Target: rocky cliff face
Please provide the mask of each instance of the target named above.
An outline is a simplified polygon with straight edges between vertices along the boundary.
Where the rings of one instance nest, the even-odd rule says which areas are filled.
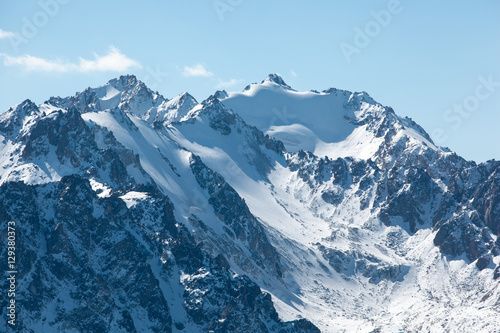
[[[425,331],[440,327],[446,331],[493,331],[499,324],[500,292],[500,163],[493,161],[477,165],[435,145],[422,128],[409,119],[399,117],[392,109],[376,103],[368,94],[331,89],[321,92],[298,93],[275,74],[260,83],[251,85],[241,93],[220,92],[199,104],[187,93],[168,101],[132,76],[125,76],[66,98],[54,97],[39,106],[28,100],[0,114],[0,220],[3,240],[7,237],[6,223],[17,222],[17,329],[28,332],[248,332]],[[0,300],[5,318],[6,294]],[[1,331],[11,328],[2,320]],[[6,257],[7,247],[0,247],[0,253]],[[5,260],[0,268],[8,271]]]
[[[28,185],[21,182],[7,182],[0,187],[0,219],[4,225],[9,221],[17,221],[17,255],[18,281],[18,316],[17,329],[24,331],[45,332],[145,332],[199,331],[224,332],[248,331],[263,332],[318,332],[314,325],[304,320],[285,323],[279,319],[270,297],[246,276],[234,275],[222,254],[213,259],[196,243],[188,231],[175,220],[172,203],[154,187],[147,192],[127,192],[132,193],[147,193],[128,207],[125,201],[116,196],[100,197],[93,190],[89,180],[78,175],[64,176],[60,181],[39,185]],[[2,269],[7,270],[6,265],[2,263]]]

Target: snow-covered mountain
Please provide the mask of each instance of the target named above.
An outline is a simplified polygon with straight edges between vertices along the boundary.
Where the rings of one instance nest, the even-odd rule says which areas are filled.
[[[241,92],[219,91],[199,104],[188,92],[170,100],[151,90],[133,76],[123,76],[97,88],[89,88],[69,98],[53,97],[39,106],[27,100],[0,114],[0,219],[5,240],[7,221],[17,222],[18,330],[37,332],[466,332],[495,332],[500,326],[500,161],[477,164],[435,145],[424,130],[410,119],[398,116],[392,109],[378,103],[366,93],[337,90],[297,92],[278,75],[272,74],[259,84],[251,84]],[[6,316],[7,295],[1,295],[2,315]],[[9,328],[5,321],[0,323],[2,332]],[[6,261],[0,267],[7,272]]]

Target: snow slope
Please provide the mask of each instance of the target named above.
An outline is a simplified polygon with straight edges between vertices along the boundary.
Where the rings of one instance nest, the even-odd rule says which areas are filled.
[[[298,92],[292,89],[277,74],[271,74],[260,84],[251,84],[243,92],[229,93],[221,101],[228,107],[236,112],[248,123],[258,128],[262,131],[282,141],[289,152],[296,152],[302,149],[310,151],[319,156],[328,156],[332,158],[343,157],[353,157],[367,159],[374,155],[383,141],[382,137],[375,137],[368,122],[372,117],[379,118],[389,109],[377,103],[365,92],[357,93],[331,88],[320,93],[312,91],[304,92]],[[401,123],[405,123],[409,127],[404,129],[405,134],[415,138],[420,141],[424,139],[429,146],[436,148],[429,138],[423,138],[418,129],[416,132],[407,121],[394,115]]]

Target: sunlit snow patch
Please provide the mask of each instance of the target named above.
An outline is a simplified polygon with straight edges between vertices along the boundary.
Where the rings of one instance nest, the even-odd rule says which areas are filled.
[[[94,192],[101,198],[108,197],[111,195],[111,191],[112,189],[105,184],[95,181],[97,180],[91,179],[90,180],[90,184]]]
[[[141,192],[131,191],[122,196],[118,197],[121,199],[126,203],[128,209],[129,208],[130,208],[137,204],[138,202],[146,199],[150,197],[149,196],[146,192]]]

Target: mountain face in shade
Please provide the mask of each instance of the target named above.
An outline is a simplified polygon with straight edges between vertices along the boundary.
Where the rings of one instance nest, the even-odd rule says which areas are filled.
[[[324,91],[297,92],[278,75],[272,74],[259,84],[251,84],[241,92],[219,91],[200,103],[187,92],[168,100],[131,75],[114,79],[100,87],[87,89],[70,97],[53,97],[39,105],[27,100],[0,114],[0,218],[4,240],[8,221],[16,222],[17,330],[28,332],[337,332],[341,331],[378,332],[406,331],[494,332],[500,325],[500,162],[492,160],[478,165],[434,144],[423,128],[373,99],[365,92],[351,92],[332,88]],[[8,300],[5,293],[0,299],[4,319]],[[0,331],[11,329],[5,321],[0,321]],[[8,263],[2,260],[0,267],[6,273]],[[7,252],[5,245],[0,250],[5,259]],[[5,278],[1,288],[8,290]]]

